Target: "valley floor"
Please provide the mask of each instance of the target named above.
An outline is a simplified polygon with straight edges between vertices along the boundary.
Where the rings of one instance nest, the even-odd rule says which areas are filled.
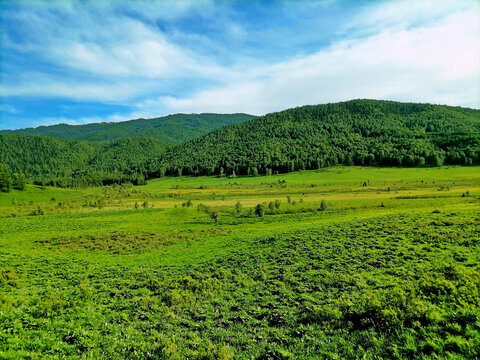
[[[118,359],[307,359],[478,358],[480,353],[480,167],[409,168],[339,167],[271,176],[226,178],[210,177],[169,177],[149,181],[145,186],[118,186],[84,189],[63,189],[28,185],[27,190],[0,194],[0,359]]]

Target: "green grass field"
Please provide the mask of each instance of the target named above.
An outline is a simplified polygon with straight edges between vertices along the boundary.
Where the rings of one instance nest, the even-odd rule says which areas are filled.
[[[119,186],[83,189],[62,189],[29,185],[26,190],[0,194],[0,359],[326,359],[390,359],[399,358],[457,359],[480,358],[480,167],[409,168],[338,167],[273,176],[245,177],[169,177],[149,181],[144,187]],[[264,213],[258,217],[254,208],[263,203]]]

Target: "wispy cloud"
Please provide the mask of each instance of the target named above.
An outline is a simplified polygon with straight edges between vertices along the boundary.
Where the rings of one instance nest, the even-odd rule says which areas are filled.
[[[342,40],[314,54],[289,61],[258,68],[245,75],[243,81],[203,91],[187,98],[163,97],[158,100],[170,111],[220,111],[225,112],[240,111],[258,114],[304,104],[339,101],[355,98],[372,98],[427,102],[476,107],[480,107],[480,27],[478,13],[474,12],[475,5],[470,9],[460,6],[463,11],[446,14],[436,11],[434,20],[425,25],[408,20],[411,12],[427,16],[431,5],[411,7],[412,2],[397,3],[381,6],[385,14],[391,14],[394,19],[380,19],[378,13],[373,17],[392,25],[382,27],[367,37]],[[365,19],[365,30],[368,26],[377,27],[377,23],[369,17]],[[357,19],[357,27],[363,19]]]
[[[25,8],[11,12],[11,19],[18,27],[12,37],[4,32],[4,43],[7,50],[15,50],[25,56],[31,56],[50,64],[44,72],[28,76],[24,73],[14,77],[12,82],[5,84],[5,96],[55,96],[89,100],[93,98],[110,101],[112,97],[129,98],[143,94],[148,81],[152,79],[195,78],[223,78],[228,75],[229,70],[221,67],[207,57],[192,53],[169,41],[164,33],[155,26],[124,14],[129,8],[122,8],[122,14],[107,2],[92,3],[74,2],[64,2],[69,5],[58,8],[41,3],[37,7]],[[169,13],[165,4],[154,11],[152,2],[142,2],[139,7],[142,15],[164,15],[171,18],[176,11],[181,13],[193,6],[193,2],[189,3],[181,2],[182,6],[169,3]]]
[[[0,109],[2,112],[6,112],[12,114],[16,114],[20,112],[17,108],[8,104],[0,104]]]
[[[83,123],[87,121],[117,121],[140,117],[152,117],[175,112],[244,112],[259,114],[305,104],[339,101],[354,98],[372,98],[427,102],[479,107],[480,57],[480,4],[474,1],[420,1],[404,0],[355,4],[339,1],[271,2],[169,1],[164,2],[62,1],[19,2],[1,9],[6,29],[2,33],[2,94],[7,100],[14,97],[16,110],[21,99],[37,99],[48,98],[116,104],[131,110],[120,113],[113,109],[111,115],[91,116],[77,112],[67,116],[42,116],[40,108],[35,116],[36,122],[51,122]],[[29,115],[9,111],[3,106],[4,118]]]

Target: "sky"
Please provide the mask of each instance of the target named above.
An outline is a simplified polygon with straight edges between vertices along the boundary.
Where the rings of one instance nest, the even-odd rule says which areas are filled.
[[[122,121],[141,117],[150,118],[176,113],[245,113],[260,115],[292,107],[362,98],[428,103],[480,108],[480,0],[397,0],[393,1],[337,0],[230,1],[226,0],[129,1],[83,0],[41,1],[2,0],[0,4],[0,129],[13,129],[61,123],[74,124]]]

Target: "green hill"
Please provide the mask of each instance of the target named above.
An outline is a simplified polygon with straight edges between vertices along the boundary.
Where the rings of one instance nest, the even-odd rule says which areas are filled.
[[[65,139],[99,141],[112,140],[128,137],[133,137],[146,136],[169,142],[173,144],[179,144],[217,129],[224,126],[240,123],[254,118],[254,116],[245,114],[178,114],[162,117],[150,119],[139,119],[115,123],[95,123],[83,125],[73,125],[61,124],[50,126],[42,126],[35,128],[29,128],[17,130],[6,130],[0,131],[0,134],[13,133],[24,135],[38,135],[47,136]]]
[[[41,136],[27,136],[15,134],[0,134],[0,163],[5,163],[11,172],[23,172],[28,178],[33,179],[42,184],[53,184],[61,186],[71,186],[96,185],[127,181],[138,182],[140,177],[148,170],[150,159],[156,159],[161,156],[170,144],[160,140],[148,137],[125,138],[106,142],[96,142],[60,139]]]
[[[159,177],[165,175],[209,175],[213,174],[240,175],[272,174],[333,166],[338,164],[353,165],[422,166],[449,164],[470,165],[480,163],[480,110],[425,104],[417,104],[370,100],[353,100],[347,102],[294,108],[256,118],[245,115],[236,115],[244,120],[249,117],[253,120],[228,126],[176,146],[153,137],[132,136],[136,133],[147,132],[148,127],[141,125],[155,120],[139,120],[111,125],[111,136],[120,136],[119,128],[125,131],[120,139],[104,141],[71,140],[40,136],[29,136],[14,134],[0,134],[0,162],[5,163],[11,172],[23,171],[28,178],[36,180],[40,183],[67,186],[105,184],[124,181],[143,182],[142,177]],[[203,114],[183,118],[193,126],[194,119],[205,121],[210,117],[220,119],[223,115]],[[88,127],[109,126],[104,124],[92,124],[70,128],[80,130],[70,136],[87,136]],[[182,129],[188,129],[178,121],[178,115],[162,118],[165,126],[168,118]],[[64,124],[43,129],[60,129]],[[100,131],[89,135],[100,137]],[[185,137],[193,135],[185,130]]]
[[[153,175],[172,174],[220,174],[223,168],[224,174],[247,174],[285,172],[307,169],[315,169],[338,164],[360,165],[414,166],[452,164],[467,165],[480,162],[480,110],[436,105],[369,100],[353,100],[340,103],[300,107],[266,115],[247,122],[223,128],[171,149],[160,160]]]

